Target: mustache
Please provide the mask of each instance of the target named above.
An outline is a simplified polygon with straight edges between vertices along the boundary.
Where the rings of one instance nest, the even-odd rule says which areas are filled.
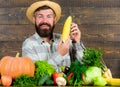
[[[46,25],[50,27],[51,27],[51,25],[47,23],[43,23],[39,24],[39,26]]]

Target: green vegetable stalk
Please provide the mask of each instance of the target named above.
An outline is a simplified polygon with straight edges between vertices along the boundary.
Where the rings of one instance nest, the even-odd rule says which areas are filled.
[[[82,61],[84,64],[85,65],[89,67],[90,66],[94,66],[98,67],[102,69],[102,72],[104,72],[107,67],[106,66],[102,58],[103,54],[102,50],[100,49],[87,48],[84,52],[84,55]]]

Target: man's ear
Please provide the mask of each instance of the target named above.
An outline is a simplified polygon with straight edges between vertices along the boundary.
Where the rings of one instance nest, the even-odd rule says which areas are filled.
[[[57,21],[56,18],[55,16],[54,23],[56,24]]]
[[[35,24],[35,17],[33,17],[33,24]]]

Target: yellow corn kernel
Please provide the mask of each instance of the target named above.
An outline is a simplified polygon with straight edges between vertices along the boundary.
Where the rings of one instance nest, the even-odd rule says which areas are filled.
[[[72,17],[70,16],[69,15],[65,22],[63,27],[62,36],[62,41],[65,42],[68,38],[70,33],[70,29],[72,21]]]
[[[117,86],[115,85],[119,86],[118,85],[120,86],[120,78],[106,78],[107,83],[110,85]]]

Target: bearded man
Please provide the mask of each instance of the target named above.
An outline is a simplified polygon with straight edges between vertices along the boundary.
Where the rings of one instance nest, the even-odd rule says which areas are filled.
[[[39,60],[42,61],[47,61],[55,67],[56,71],[60,70],[61,65],[62,66],[65,66],[70,67],[71,62],[71,58],[70,54],[74,51],[71,50],[75,49],[75,54],[74,52],[76,59],[77,59],[81,62],[83,54],[84,47],[82,43],[81,42],[81,34],[80,29],[79,29],[77,24],[73,23],[71,25],[70,35],[67,40],[63,43],[61,39],[61,35],[56,33],[54,33],[54,28],[56,24],[60,18],[61,14],[61,8],[59,4],[55,2],[47,0],[43,1],[39,1],[32,4],[27,10],[26,14],[28,18],[35,26],[36,31],[35,34],[26,39],[23,43],[22,48],[22,56],[27,56],[31,58],[34,62]]]

